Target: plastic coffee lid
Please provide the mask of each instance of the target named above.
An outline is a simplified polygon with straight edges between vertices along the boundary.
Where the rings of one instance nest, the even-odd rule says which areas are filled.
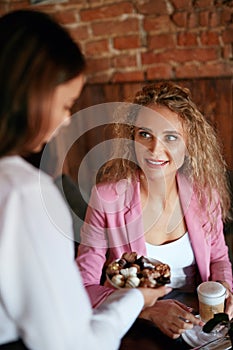
[[[226,290],[224,286],[221,283],[212,281],[207,281],[209,282],[204,282],[199,285],[197,289],[200,294],[204,296],[211,297],[219,297],[225,294]]]

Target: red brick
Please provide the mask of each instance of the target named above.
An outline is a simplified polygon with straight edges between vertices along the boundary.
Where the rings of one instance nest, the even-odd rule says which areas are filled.
[[[190,9],[192,4],[192,1],[190,0],[173,0],[172,3],[176,10],[177,9]]]
[[[24,6],[25,2],[24,0],[1,0],[1,2],[3,2],[11,4],[18,4]],[[37,5],[33,5],[31,6],[35,6]],[[28,2],[27,3],[28,5]]]
[[[107,57],[107,58],[102,57],[98,59],[87,58],[87,65],[86,72],[87,74],[99,72],[107,70],[110,68],[111,68],[111,62],[110,58]]]
[[[191,13],[188,16],[188,28],[195,28],[199,26],[199,14],[195,12]]]
[[[192,65],[186,65],[180,66],[176,68],[176,77],[179,78],[197,78],[195,77],[201,78],[206,77],[227,76],[232,76],[233,72],[233,65],[227,65],[224,63],[212,63],[212,64]]]
[[[175,38],[173,35],[169,34],[162,34],[158,35],[155,35],[148,38],[148,49],[153,49],[168,48],[175,47]]]
[[[80,17],[82,21],[91,21],[99,19],[103,19],[117,16],[128,13],[133,13],[133,7],[132,3],[128,2],[122,2],[115,4],[111,4],[107,6],[103,6],[96,8],[89,9],[85,9],[80,11]]]
[[[144,2],[135,1],[135,5],[137,8],[138,12],[145,15],[149,15],[153,14],[154,15],[158,14],[159,15],[167,14],[168,11],[167,10],[166,1],[164,0],[144,0]]]
[[[233,57],[233,46],[230,44],[228,44],[224,46],[223,51],[223,57],[227,59],[232,59]]]
[[[175,74],[176,78],[195,78],[200,76],[200,70],[199,65],[195,64],[185,64],[181,66],[180,65],[175,68]]]
[[[173,22],[171,21],[170,16],[169,16],[163,15],[165,16],[158,16],[148,17],[150,16],[145,17],[144,22],[144,29],[147,31],[152,32],[156,31],[163,32],[173,32],[175,31],[175,27]]]
[[[113,65],[115,67],[120,67],[118,68],[127,67],[136,67],[137,65],[137,59],[135,55],[119,55],[121,56],[117,56],[112,59]]]
[[[138,81],[135,85],[148,79],[152,80],[159,79],[210,77],[232,76],[233,54],[233,27],[232,22],[233,8],[225,4],[223,0],[173,0],[169,2],[165,0],[118,0],[114,2],[110,0],[70,0],[66,2],[35,5],[31,5],[29,0],[0,0],[0,15],[12,10],[22,8],[34,8],[56,16],[59,22],[67,27],[75,41],[79,43],[83,52],[87,51],[87,56],[88,65],[87,70],[88,80],[91,84],[111,82],[117,79],[122,82],[128,81],[129,86],[131,81]],[[121,52],[119,56],[109,47],[109,37]],[[142,42],[139,34],[142,24],[146,40]],[[172,35],[177,38],[178,47],[172,48]],[[138,59],[137,55],[141,55],[143,65],[141,71],[138,65]],[[172,7],[166,7],[166,3],[173,5],[173,13],[171,13]],[[125,51],[134,48],[138,49],[130,52]],[[197,48],[197,41],[202,46]]]
[[[91,4],[90,5],[94,4],[97,5],[101,5],[102,3],[102,1],[100,0],[89,0],[87,1]],[[75,1],[77,0],[72,0]],[[82,1],[84,0],[79,0]]]
[[[69,0],[68,6],[71,4],[75,4],[75,6],[82,7],[83,7],[83,0]],[[63,5],[64,7],[66,3],[64,3]],[[91,0],[88,1],[91,2]]]
[[[217,27],[220,23],[220,16],[218,12],[212,12],[214,13],[210,13],[210,17],[209,22],[210,27],[214,27],[213,28]]]
[[[171,65],[159,64],[161,65],[155,65],[154,67],[150,67],[146,70],[147,74],[147,80],[162,79],[170,79],[174,78],[173,70]]]
[[[9,2],[8,9],[8,11],[7,12],[21,9],[25,9],[30,7],[30,5],[28,1],[22,1],[18,2]]]
[[[209,32],[205,31],[207,32],[202,32],[200,36],[201,42],[204,45],[219,45],[219,34],[216,32]]]
[[[227,65],[224,63],[219,62],[217,63],[209,64],[205,64],[200,76],[207,77],[226,76],[232,76],[233,72],[233,66]]]
[[[209,7],[213,5],[213,0],[196,0],[195,5],[195,7],[202,8]]]
[[[187,26],[188,19],[187,14],[187,12],[180,12],[178,13],[174,13],[176,14],[172,15],[172,18],[173,22],[177,25],[175,26],[182,27],[186,28]]]
[[[223,32],[222,37],[224,44],[233,43],[233,27],[229,28],[228,28]]]
[[[224,76],[228,76],[232,77],[233,73],[233,63],[219,62],[218,63],[208,64],[205,65],[205,69],[206,73],[209,77]]]
[[[66,25],[72,23],[76,23],[76,16],[75,18],[76,12],[73,10],[68,10],[64,11],[64,10],[56,13],[56,18],[61,24]]]
[[[126,49],[139,48],[140,46],[140,40],[139,36],[133,35],[129,36],[118,37],[114,39],[113,44],[114,48],[119,50]]]
[[[149,53],[147,52],[142,54],[142,65],[146,64],[159,63],[178,62],[186,63],[184,62],[195,61],[199,62],[198,61],[202,62],[214,60],[218,59],[218,52],[216,49],[212,48],[197,48],[193,49],[181,49],[167,50],[161,53],[156,54],[151,52]]]
[[[101,54],[104,52],[107,52],[109,49],[108,44],[108,40],[103,39],[105,40],[94,41],[87,43],[86,43],[85,47],[85,51],[86,55],[90,55]]]
[[[178,32],[177,43],[180,46],[196,46],[197,44],[197,37],[196,33],[184,32],[180,32],[179,34]]]
[[[118,35],[122,35],[126,33],[134,32],[139,30],[139,20],[135,18],[128,18],[124,20],[115,20],[103,22],[103,21],[97,23],[93,23],[92,26],[93,34],[97,36],[105,35],[110,36],[108,35],[113,35],[117,36]]]
[[[218,59],[218,50],[217,50],[213,48],[197,48],[195,49],[187,50],[183,50],[183,52],[179,52],[179,50],[176,50],[175,55],[176,60],[179,61],[179,60],[182,62],[195,60],[197,61],[204,62]],[[186,59],[185,57],[186,55]]]
[[[155,53],[147,51],[148,52],[142,53],[141,54],[141,60],[143,65],[148,65],[157,63],[156,59],[157,55]]]
[[[224,9],[221,11],[220,18],[220,24],[223,25],[229,24],[232,23],[232,11],[229,11],[229,9]]]
[[[88,31],[88,27],[85,25],[80,25],[82,26],[74,27],[70,27],[68,28],[70,33],[71,33],[72,36],[75,40],[76,41],[88,39],[89,36]]]
[[[140,70],[141,71],[120,72],[114,73],[114,74],[112,78],[112,82],[127,82],[132,81],[132,82],[136,81],[140,81],[144,80],[144,73]]]
[[[199,20],[200,26],[205,27],[207,27],[209,24],[209,16],[210,14],[208,10],[204,11],[201,11],[199,14]]]

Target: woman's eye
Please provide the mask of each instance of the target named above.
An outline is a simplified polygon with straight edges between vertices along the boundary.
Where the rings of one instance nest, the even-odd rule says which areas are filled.
[[[166,135],[167,142],[168,141],[176,141],[178,137],[175,135]]]
[[[152,138],[151,137],[151,136],[148,132],[144,131],[140,131],[139,134],[140,137],[146,139]]]

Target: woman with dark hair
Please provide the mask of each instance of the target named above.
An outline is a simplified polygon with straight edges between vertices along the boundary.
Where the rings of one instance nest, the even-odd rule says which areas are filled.
[[[114,150],[110,160],[101,168],[97,177],[97,184],[93,189],[81,234],[81,244],[78,250],[77,262],[81,270],[84,282],[94,306],[99,305],[113,290],[108,285],[100,286],[100,281],[104,265],[115,259],[120,258],[123,252],[137,251],[139,255],[147,255],[170,265],[171,269],[172,287],[184,292],[195,293],[198,284],[203,281],[221,281],[227,291],[225,312],[232,318],[233,314],[232,279],[232,270],[223,233],[223,221],[227,218],[229,210],[229,194],[226,182],[226,168],[215,132],[192,100],[189,90],[171,82],[162,82],[155,84],[148,84],[137,93],[131,104],[126,104],[116,112],[116,120],[113,130],[113,139]],[[141,317],[152,321],[162,332],[172,339],[176,339],[187,330],[199,323],[186,305],[171,300],[159,300],[154,306],[143,311]]]
[[[59,127],[69,122],[73,105],[82,90],[84,79],[85,60],[78,46],[64,29],[45,13],[27,10],[20,10],[5,15],[0,20],[0,168],[0,316],[0,348],[5,349],[26,347],[32,350],[117,349],[121,338],[131,325],[144,306],[152,305],[158,297],[164,295],[166,288],[151,290],[142,289],[115,293],[97,310],[93,313],[88,297],[82,284],[80,275],[73,257],[73,240],[72,219],[59,191],[49,176],[34,167],[21,158],[30,153],[39,151],[51,138]]]

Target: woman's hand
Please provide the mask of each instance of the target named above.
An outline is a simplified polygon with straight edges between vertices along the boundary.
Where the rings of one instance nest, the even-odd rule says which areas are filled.
[[[229,317],[230,321],[233,317],[233,296],[231,292],[227,291],[227,294],[225,308],[225,313],[227,313]]]
[[[216,281],[220,283],[226,288],[226,295],[225,308],[224,312],[228,314],[230,321],[233,317],[233,296],[231,288],[228,283],[224,281],[218,281],[220,280]]]
[[[178,338],[185,330],[193,328],[194,325],[198,325],[203,326],[204,323],[197,318],[190,312],[191,310],[190,308],[178,301],[170,299],[165,300],[161,300],[157,301],[154,305],[145,309],[140,313],[139,317],[147,319],[155,323],[158,328],[165,334],[173,339]]]
[[[162,297],[170,292],[171,292],[172,289],[170,287],[160,286],[162,287],[154,288],[138,288],[141,292],[143,294],[144,300],[144,307],[150,307],[154,305],[157,301],[158,298]]]

